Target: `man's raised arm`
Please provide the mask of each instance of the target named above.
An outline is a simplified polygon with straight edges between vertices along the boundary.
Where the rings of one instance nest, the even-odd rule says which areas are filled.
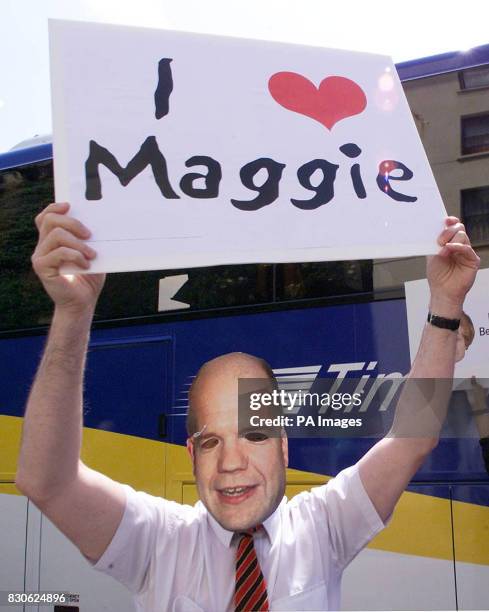
[[[96,253],[84,242],[91,234],[80,222],[67,216],[69,204],[57,203],[48,206],[36,219],[40,239],[32,258],[33,267],[55,305],[55,309],[45,350],[27,403],[16,480],[17,487],[36,504],[43,513],[91,560],[96,561],[101,556],[115,533],[124,512],[125,494],[122,485],[87,467],[80,460],[83,402],[82,392],[84,367],[91,323],[96,303],[105,279],[104,275],[77,275],[68,277],[60,274],[60,268],[66,264],[73,264],[82,269],[88,269]]]
[[[390,433],[368,451],[358,464],[361,479],[368,494],[383,521],[390,516],[400,496],[413,476],[436,445],[451,392],[454,367],[457,332],[426,323],[418,352],[399,400],[393,427]],[[439,236],[440,253],[427,259],[427,275],[431,294],[429,312],[445,319],[460,319],[464,300],[475,279],[480,260],[472,248],[464,227],[456,217],[448,217],[444,231]]]

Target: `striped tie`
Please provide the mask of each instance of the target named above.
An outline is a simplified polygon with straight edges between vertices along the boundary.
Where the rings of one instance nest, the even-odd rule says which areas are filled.
[[[240,539],[238,544],[236,560],[235,609],[236,612],[261,611],[269,611],[269,605],[266,585],[256,554],[253,538],[253,534],[263,527],[259,526],[244,532],[239,533]]]

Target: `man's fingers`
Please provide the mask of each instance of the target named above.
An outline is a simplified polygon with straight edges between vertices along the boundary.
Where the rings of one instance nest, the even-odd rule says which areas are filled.
[[[458,217],[452,216],[448,216],[445,221],[446,226],[452,225],[460,222],[460,219]]]
[[[52,212],[46,212],[46,213],[41,221],[39,228],[40,242],[52,231],[59,227],[63,228],[79,238],[86,239],[90,237],[91,233],[80,221],[74,218]]]
[[[62,265],[69,263],[74,265],[82,269],[88,269],[90,266],[90,262],[77,250],[62,246],[52,251],[46,255],[33,258],[33,266],[36,273],[47,278],[52,278],[60,276],[59,270]]]
[[[90,236],[90,232],[79,220],[66,216],[70,207],[68,203],[51,203],[36,217],[35,222],[39,232],[39,241],[36,249],[32,257],[32,263],[35,270],[41,277],[51,277],[59,275],[59,267],[66,263],[72,263],[84,269],[89,267],[88,260],[93,259],[97,253],[84,241]]]
[[[40,257],[44,256],[60,247],[67,247],[80,252],[88,259],[92,259],[96,256],[96,252],[89,245],[75,237],[72,233],[61,227],[56,227],[40,242],[34,255]]]
[[[443,246],[449,242],[461,242],[467,244],[470,242],[467,235],[465,231],[465,226],[457,220],[457,222],[445,228],[441,233],[438,238],[438,245]]]
[[[448,243],[457,243],[470,245],[470,239],[469,239],[467,234],[466,234],[465,230],[460,230],[455,233],[455,234],[450,240]]]
[[[51,203],[45,208],[35,217],[35,221],[36,227],[40,230],[44,219],[46,215],[51,213],[64,214],[69,210],[69,204],[65,202],[59,203]]]
[[[469,262],[473,262],[473,263],[478,265],[480,261],[479,257],[472,248],[469,244],[454,243],[450,242],[445,245],[441,250],[440,255],[460,255]]]

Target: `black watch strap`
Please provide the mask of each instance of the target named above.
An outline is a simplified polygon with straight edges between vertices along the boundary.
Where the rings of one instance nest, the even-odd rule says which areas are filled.
[[[453,331],[457,331],[459,327],[460,323],[460,319],[451,319],[445,318],[429,312],[428,314],[427,321],[432,325],[440,328],[447,329]]]

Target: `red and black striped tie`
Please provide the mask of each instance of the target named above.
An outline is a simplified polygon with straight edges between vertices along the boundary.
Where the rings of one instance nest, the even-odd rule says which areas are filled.
[[[236,612],[263,611],[269,611],[269,605],[266,585],[257,557],[254,545],[253,534],[263,527],[260,526],[238,534],[240,537],[237,550],[236,563],[236,576],[235,595],[234,599]]]

